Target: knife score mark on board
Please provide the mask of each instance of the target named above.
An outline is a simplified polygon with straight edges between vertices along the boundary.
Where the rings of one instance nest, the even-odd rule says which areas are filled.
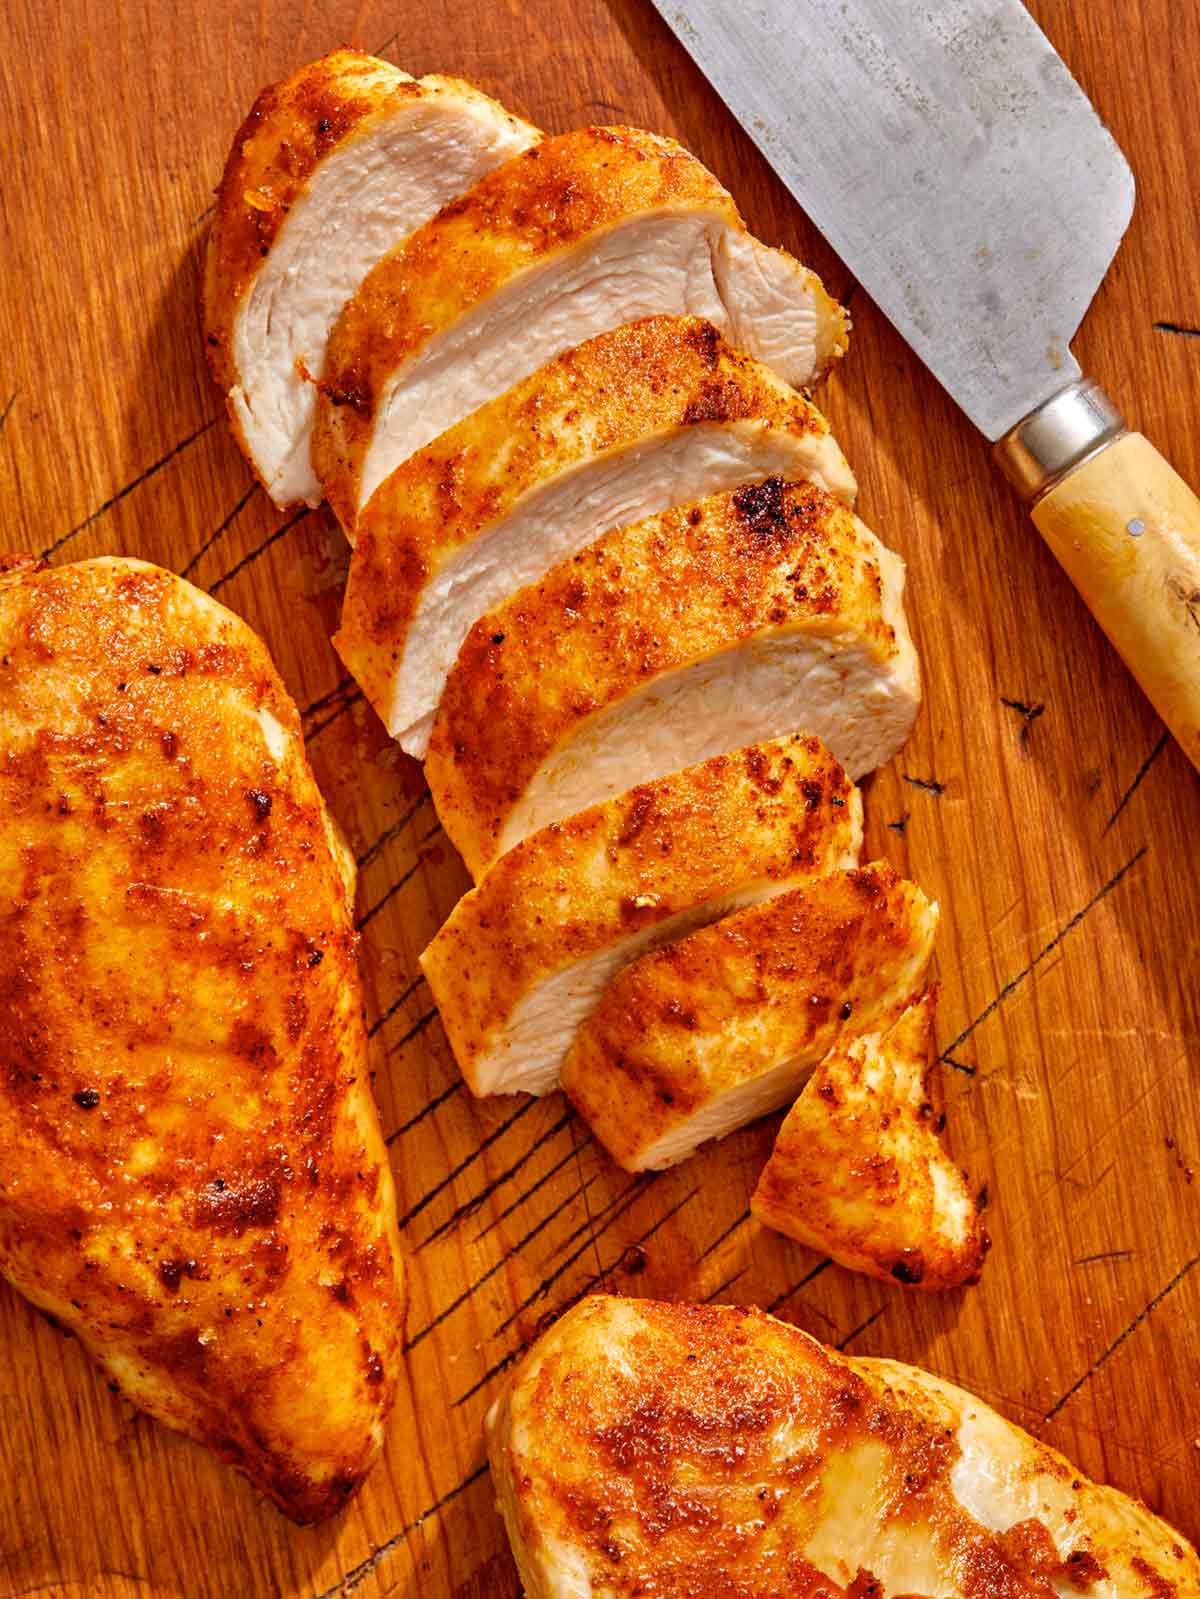
[[[1143,762],[1102,830],[1102,836],[1108,832],[1120,816],[1154,764],[1162,753],[1168,743],[1170,735],[1168,730],[1164,729],[1158,740]]]
[[[1200,1262],[1199,1255],[1189,1260],[1134,1318],[1128,1325],[1107,1347],[1084,1373],[1050,1408],[1042,1418],[1042,1423],[1046,1424],[1055,1418],[1083,1386],[1090,1381],[1157,1308],[1191,1273]]]
[[[55,540],[41,552],[41,559],[48,560],[79,534],[98,521],[116,505],[159,472],[211,429],[220,418],[213,416],[171,448],[166,454],[146,468],[94,510],[79,523]]]
[[[353,1593],[392,1551],[413,1532],[419,1530],[426,1521],[468,1490],[489,1472],[486,1460],[406,1525],[378,1546],[362,1561],[341,1576],[334,1585],[319,1595],[316,1599],[335,1599],[339,1596]]]
[[[1194,339],[1200,339],[1200,328],[1188,326],[1170,321],[1156,321],[1153,325],[1155,330],[1169,334]]]
[[[1126,862],[1020,971],[1007,981],[999,993],[989,1004],[953,1041],[940,1055],[940,1061],[969,1076],[976,1075],[977,1068],[953,1058],[954,1052],[979,1026],[998,1009],[1038,966],[1063,943],[1099,903],[1109,895],[1148,852],[1148,846],[1142,845]]]

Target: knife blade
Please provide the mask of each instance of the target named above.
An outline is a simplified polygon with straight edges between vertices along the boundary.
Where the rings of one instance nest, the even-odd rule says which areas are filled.
[[[1193,761],[1200,768],[1200,502],[1141,435],[1131,434],[1099,385],[1084,379],[1069,346],[1127,228],[1134,203],[1134,181],[1123,154],[1021,0],[725,0],[653,0],[658,10],[782,180],[882,311],[995,448],[998,463],[1032,505],[1033,520]]]

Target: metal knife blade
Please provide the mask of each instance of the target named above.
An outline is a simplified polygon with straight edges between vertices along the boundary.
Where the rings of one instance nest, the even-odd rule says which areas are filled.
[[[1019,0],[655,0],[655,5],[789,189],[870,295],[981,431],[994,441],[1080,374],[1068,347],[1132,216],[1135,185],[1124,157],[1072,76]]]

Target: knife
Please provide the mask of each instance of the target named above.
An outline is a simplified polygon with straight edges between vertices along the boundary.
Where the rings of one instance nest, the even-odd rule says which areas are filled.
[[[1126,160],[1078,85],[1019,0],[654,0],[659,11],[777,173],[867,292],[992,445],[997,463],[1030,505],[1033,521],[1192,762],[1200,768],[1200,501],[1144,436],[1130,432],[1101,387],[1083,376],[1069,346],[1133,214],[1134,184]]]

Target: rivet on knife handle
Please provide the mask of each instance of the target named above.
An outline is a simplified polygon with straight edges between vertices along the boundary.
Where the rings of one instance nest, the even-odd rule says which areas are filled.
[[[1200,768],[1200,500],[1146,438],[1126,431],[1120,415],[1098,386],[1083,380],[1055,396],[998,442],[995,452],[1003,471],[1032,504],[1032,520],[1193,764]]]

